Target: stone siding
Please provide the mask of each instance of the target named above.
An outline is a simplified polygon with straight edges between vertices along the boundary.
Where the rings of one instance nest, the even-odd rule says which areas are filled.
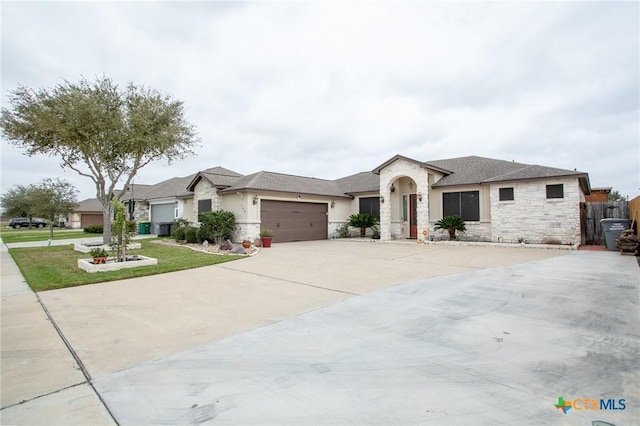
[[[582,195],[577,178],[572,178],[532,181],[491,184],[491,242],[514,243],[524,241],[528,243],[541,243],[545,237],[558,239],[564,244],[574,244],[580,242],[580,212],[579,205]],[[550,184],[563,184],[564,190],[564,198],[558,199],[546,199],[546,186]],[[499,188],[514,187],[514,201],[499,201]]]
[[[426,170],[418,164],[408,161],[400,159],[389,165],[380,171],[380,195],[384,197],[385,202],[380,204],[380,230],[381,240],[389,240],[398,235],[402,238],[401,231],[394,227],[391,221],[391,199],[390,186],[398,179],[405,176],[411,178],[416,184],[416,193],[422,193],[422,201],[418,201],[417,210],[417,217],[418,235],[423,229],[427,229],[429,214],[428,201],[429,195],[428,174]]]
[[[198,201],[201,200],[211,199],[211,211],[221,210],[221,199],[219,196],[215,187],[213,187],[211,183],[205,179],[201,179],[195,187],[194,189],[193,202],[193,217],[197,222],[198,214]]]

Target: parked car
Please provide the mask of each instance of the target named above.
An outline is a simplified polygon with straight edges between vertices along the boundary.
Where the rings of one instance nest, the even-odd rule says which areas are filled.
[[[18,229],[22,227],[29,227],[29,218],[23,217],[18,218],[13,218],[9,220],[8,225],[9,226],[15,229]],[[38,218],[32,218],[31,223],[32,227],[41,228],[46,227],[46,220]]]

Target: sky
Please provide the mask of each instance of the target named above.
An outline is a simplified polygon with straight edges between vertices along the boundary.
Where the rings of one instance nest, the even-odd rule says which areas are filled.
[[[424,161],[472,155],[588,172],[592,187],[611,187],[630,199],[640,194],[640,2],[359,2],[216,2],[210,1],[188,2],[5,2],[1,3],[1,76],[2,108],[8,107],[7,94],[18,87],[49,88],[64,82],[107,76],[123,87],[129,82],[155,89],[184,102],[187,120],[196,127],[200,141],[197,156],[168,166],[163,160],[143,168],[133,182],[147,185],[220,165],[245,175],[262,170],[331,179],[371,170],[397,154]],[[62,177],[77,186],[79,200],[96,196],[91,180],[60,168],[58,159],[45,156],[29,157],[2,139],[0,192],[51,177]]]

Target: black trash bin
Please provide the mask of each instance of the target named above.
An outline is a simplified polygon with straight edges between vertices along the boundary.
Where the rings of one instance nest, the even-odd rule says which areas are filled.
[[[161,222],[163,223],[158,223],[158,230],[157,235],[160,236],[170,236],[171,234],[171,222]]]
[[[600,220],[605,245],[608,250],[614,251],[618,250],[616,243],[616,239],[621,235],[622,231],[630,228],[630,219],[610,218]]]

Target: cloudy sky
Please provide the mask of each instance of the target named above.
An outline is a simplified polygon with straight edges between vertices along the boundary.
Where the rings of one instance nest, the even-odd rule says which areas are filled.
[[[155,88],[185,102],[188,120],[197,127],[201,143],[197,157],[174,164],[155,163],[142,170],[135,183],[155,183],[173,176],[183,176],[218,165],[246,174],[262,170],[332,179],[374,168],[398,153],[421,161],[476,155],[589,172],[592,187],[609,186],[632,198],[640,193],[640,4],[636,2],[375,2],[16,2],[2,1],[1,84],[3,107],[8,92],[20,85],[41,89],[63,82],[105,75],[124,85],[129,82]],[[96,194],[91,182],[72,171],[63,172],[54,157],[27,157],[2,140],[2,193],[17,184],[36,183],[40,178],[60,176],[74,182],[83,200]]]

